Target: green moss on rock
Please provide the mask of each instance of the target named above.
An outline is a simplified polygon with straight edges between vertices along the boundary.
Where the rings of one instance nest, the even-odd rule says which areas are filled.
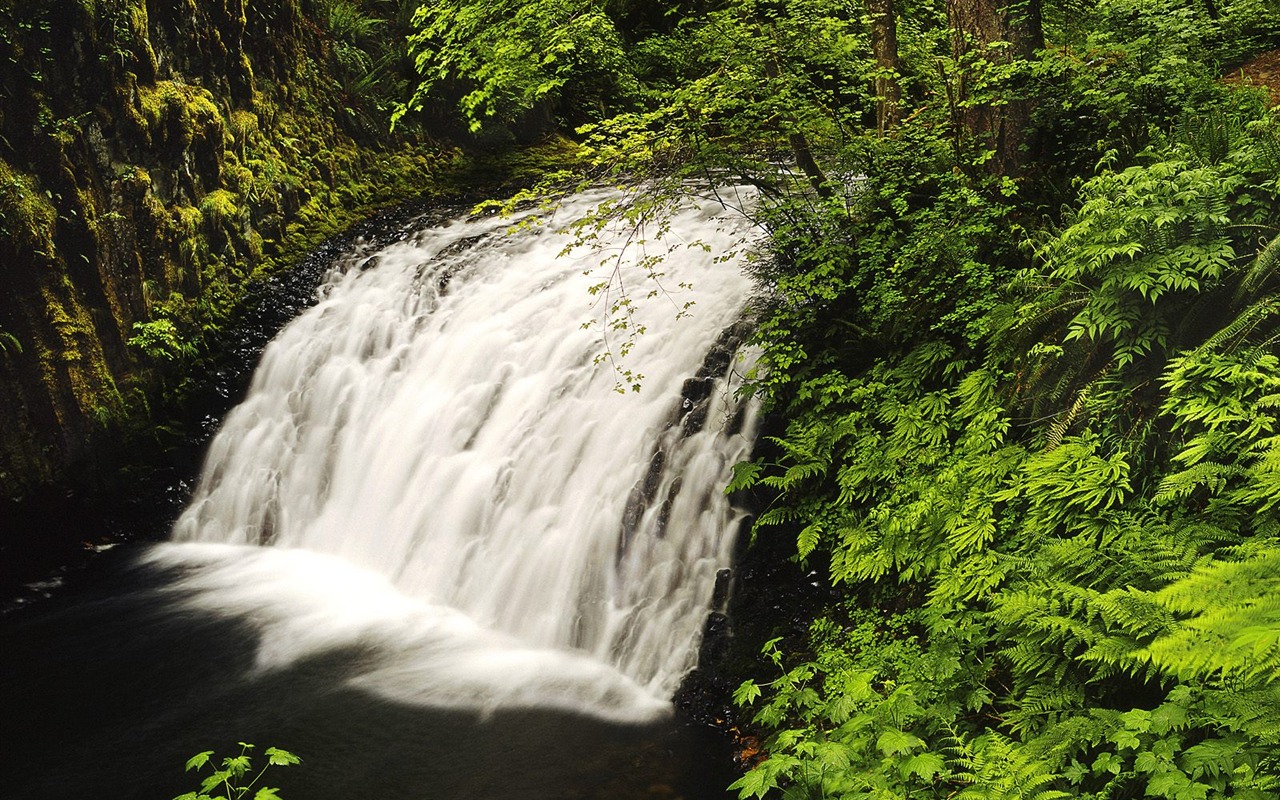
[[[226,129],[225,122],[212,94],[206,89],[171,80],[157,81],[153,86],[137,85],[137,110],[143,131],[150,145],[156,147],[170,147],[186,151],[198,140],[222,144]]]
[[[0,405],[0,495],[11,495],[94,457],[95,440],[105,421],[115,428],[154,429],[148,417],[167,393],[172,399],[199,361],[201,344],[235,312],[250,279],[287,267],[320,241],[383,206],[435,189],[457,186],[445,177],[460,164],[458,152],[368,129],[354,140],[327,33],[305,17],[316,7],[296,0],[260,0],[249,15],[245,0],[185,1],[167,5],[136,0],[77,0],[64,6],[56,34],[35,23],[13,41],[12,60],[0,59],[0,81],[14,94],[0,116],[0,266],[6,274],[6,293],[0,293],[0,328],[24,344],[0,351],[0,393],[18,400]],[[172,343],[164,359],[135,342],[137,327],[159,321]],[[38,23],[49,16],[50,3],[15,4],[13,16]]]
[[[7,162],[0,160],[0,230],[12,245],[48,260],[52,259],[55,251],[54,238],[58,213],[50,193],[42,189],[36,177],[15,171]]]
[[[205,220],[216,226],[222,226],[238,218],[241,212],[237,196],[230,191],[223,189],[218,189],[207,194],[201,201],[199,209]]]

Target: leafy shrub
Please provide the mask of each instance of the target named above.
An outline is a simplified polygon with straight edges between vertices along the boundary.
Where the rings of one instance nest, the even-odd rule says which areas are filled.
[[[252,760],[249,752],[256,746],[243,742],[239,742],[241,750],[238,755],[226,757],[217,762],[213,751],[204,751],[187,760],[185,771],[199,771],[208,765],[213,771],[203,779],[199,790],[183,794],[173,800],[215,800],[220,797],[224,800],[240,800],[252,793],[252,800],[281,800],[277,788],[263,786],[253,790],[271,766],[282,767],[301,763],[301,759],[289,752],[275,747],[266,748],[267,763],[254,774]]]

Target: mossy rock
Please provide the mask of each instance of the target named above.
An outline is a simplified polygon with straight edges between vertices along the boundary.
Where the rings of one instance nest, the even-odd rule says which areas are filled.
[[[216,227],[221,227],[231,222],[238,221],[242,212],[237,200],[237,195],[225,189],[217,189],[207,194],[201,201],[199,209],[205,220]]]
[[[159,81],[153,86],[137,85],[138,110],[148,142],[155,147],[167,147],[184,153],[198,142],[216,143],[220,151],[228,136],[225,121],[211,93],[204,88],[173,81]]]
[[[258,116],[250,111],[242,110],[235,110],[228,117],[228,128],[236,146],[243,150],[253,138],[259,135],[260,128]]]
[[[54,238],[58,213],[51,197],[43,190],[35,177],[14,171],[7,162],[0,160],[0,232],[15,245],[18,252],[26,252],[45,260],[53,260],[55,251]]]
[[[170,221],[169,232],[175,241],[195,236],[204,217],[201,209],[187,205],[174,205],[169,210],[169,217]]]

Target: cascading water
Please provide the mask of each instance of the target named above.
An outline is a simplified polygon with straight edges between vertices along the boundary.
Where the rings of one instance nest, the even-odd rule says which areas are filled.
[[[196,496],[174,530],[178,541],[264,544],[330,554],[386,575],[403,594],[451,608],[534,647],[579,649],[615,666],[659,697],[668,697],[693,661],[718,569],[727,566],[739,515],[722,494],[730,466],[750,451],[753,430],[731,398],[737,361],[700,381],[695,377],[720,334],[740,317],[750,285],[739,269],[713,262],[742,236],[742,221],[708,200],[678,212],[666,236],[604,253],[584,247],[562,256],[567,240],[548,224],[508,234],[516,219],[470,219],[423,231],[374,255],[359,253],[344,260],[328,279],[321,302],[286,328],[268,348],[246,399],[231,414],[213,443]],[[627,366],[645,373],[641,391],[618,393],[598,325],[582,326],[601,310],[589,291],[601,271],[633,294],[630,325],[643,330],[626,356]],[[664,254],[662,285],[688,287],[664,293],[635,262],[653,252]],[[576,219],[606,196],[579,197],[558,210],[557,219]],[[691,299],[691,313],[678,321],[676,311]]]
[[[756,410],[732,397],[744,364],[734,355],[750,282],[725,255],[740,245],[747,223],[715,202],[689,202],[658,237],[622,230],[613,249],[563,248],[573,240],[555,231],[612,194],[600,192],[564,202],[549,223],[509,231],[523,219],[473,218],[406,230],[400,242],[380,250],[361,246],[334,265],[316,304],[287,326],[265,352],[248,393],[213,440],[195,497],[174,528],[174,542],[120,554],[116,577],[99,579],[80,603],[0,630],[0,650],[25,653],[0,673],[0,703],[18,711],[0,720],[0,739],[23,744],[3,755],[21,766],[16,791],[25,798],[81,796],[124,768],[117,797],[173,796],[183,784],[173,764],[220,741],[253,740],[300,751],[310,766],[290,778],[290,800],[366,796],[412,800],[658,797],[716,797],[726,784],[686,739],[702,735],[671,725],[672,693],[695,659],[719,571],[728,566],[741,516],[723,494],[729,468],[752,449]],[[626,287],[632,340],[601,315]],[[640,391],[617,393],[611,358],[644,375]],[[608,300],[588,290],[603,280],[610,285]],[[648,255],[664,255],[656,282]]]

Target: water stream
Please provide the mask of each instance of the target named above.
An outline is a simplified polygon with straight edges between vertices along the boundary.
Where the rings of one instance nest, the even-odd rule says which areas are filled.
[[[747,364],[737,352],[738,325],[752,285],[731,257],[745,236],[746,222],[714,201],[692,201],[664,228],[607,231],[594,246],[571,247],[562,227],[611,195],[601,192],[566,201],[550,216],[460,218],[443,225],[410,228],[398,243],[379,249],[358,246],[335,263],[317,302],[268,345],[248,393],[213,440],[193,501],[174,527],[173,542],[124,554],[87,596],[20,625],[0,640],[30,656],[6,665],[0,701],[43,704],[4,722],[0,734],[35,743],[18,751],[32,777],[21,797],[77,797],[106,764],[126,763],[136,786],[170,786],[160,753],[205,750],[201,736],[265,737],[324,762],[305,770],[303,798],[353,796],[424,798],[687,796],[696,764],[672,742],[670,697],[697,657],[699,638],[743,515],[722,493],[732,465],[752,449],[757,412],[733,397]],[[41,735],[84,754],[76,765],[43,753]],[[129,759],[103,755],[124,740],[131,742]],[[118,695],[104,699],[82,687],[86,681]],[[68,725],[60,718],[80,713],[97,719]],[[536,762],[533,776],[503,780]],[[636,392],[625,370],[644,375]],[[53,696],[33,701],[37,684]],[[132,789],[106,796],[148,796]]]

